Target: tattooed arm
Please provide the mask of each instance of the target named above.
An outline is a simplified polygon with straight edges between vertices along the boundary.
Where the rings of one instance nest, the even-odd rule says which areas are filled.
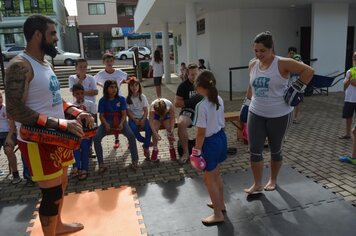
[[[37,124],[37,121],[40,114],[26,106],[25,104],[28,92],[29,84],[33,78],[33,73],[31,65],[24,59],[20,57],[15,57],[10,63],[6,71],[5,78],[5,89],[6,103],[7,113],[10,119],[12,119],[23,124],[33,126]],[[67,130],[81,137],[83,134],[81,126],[78,122],[74,121],[67,121],[68,123]],[[59,129],[59,119],[54,117],[48,117],[47,121],[45,125],[46,128]]]
[[[7,112],[10,118],[14,120],[23,124],[30,125],[35,125],[40,114],[25,106],[25,101],[27,96],[28,90],[28,86],[33,76],[33,72],[31,67],[29,63],[20,58],[15,58],[10,64],[6,70],[5,79],[6,86],[5,87],[6,104]],[[53,122],[46,122],[50,124]]]

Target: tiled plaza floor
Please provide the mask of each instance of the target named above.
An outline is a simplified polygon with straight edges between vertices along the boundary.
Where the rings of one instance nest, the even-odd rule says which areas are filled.
[[[344,122],[341,118],[343,99],[343,93],[330,93],[329,95],[306,97],[302,107],[302,118],[300,124],[293,125],[289,131],[284,148],[285,162],[289,164],[304,175],[321,184],[346,200],[356,204],[356,166],[338,162],[338,155],[351,153],[352,140],[339,140],[338,136],[344,133]],[[168,143],[164,138],[159,144],[161,163],[157,165],[143,162],[142,144],[138,144],[140,159],[140,168],[136,173],[129,168],[130,156],[127,150],[127,141],[121,135],[121,148],[116,152],[111,149],[113,137],[103,138],[105,161],[109,167],[108,171],[101,176],[98,172],[95,158],[90,160],[90,171],[88,179],[84,181],[70,180],[67,193],[126,185],[140,185],[148,183],[173,181],[199,175],[190,165],[181,166],[174,162],[170,161],[167,147]],[[222,166],[222,172],[229,173],[249,168],[249,156],[246,145],[236,140],[236,127],[227,123],[226,130],[230,147],[237,147],[239,153],[229,156]],[[38,188],[25,186],[24,181],[17,185],[11,185],[10,180],[0,176],[0,201],[16,201],[40,197]],[[228,93],[220,93],[224,99],[226,111],[236,111],[240,109],[244,93],[235,93],[233,102],[228,101]],[[173,100],[175,90],[179,82],[176,78],[172,84],[163,86],[163,97]],[[145,87],[144,92],[151,102],[155,97],[154,87]],[[7,172],[8,166],[6,158],[1,151],[0,168]],[[61,90],[65,99],[70,100],[71,96],[66,88]],[[265,149],[266,165],[269,159],[269,150]],[[127,86],[123,84],[122,89],[127,95]],[[190,129],[190,136],[194,137],[194,129]],[[19,160],[19,167],[22,171],[22,165]],[[150,80],[144,84],[151,84]]]

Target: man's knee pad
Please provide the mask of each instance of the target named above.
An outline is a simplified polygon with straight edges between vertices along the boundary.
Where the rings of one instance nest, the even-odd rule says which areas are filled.
[[[253,162],[259,162],[263,160],[263,156],[262,153],[253,153],[250,149],[250,161]]]
[[[49,188],[41,188],[42,194],[42,200],[40,205],[39,212],[40,215],[49,216],[54,216],[58,215],[59,202],[57,201],[61,199],[63,194],[62,185],[60,185],[55,187]]]
[[[271,159],[274,161],[282,161],[283,157],[282,155],[282,151],[281,150],[275,153],[271,153]]]

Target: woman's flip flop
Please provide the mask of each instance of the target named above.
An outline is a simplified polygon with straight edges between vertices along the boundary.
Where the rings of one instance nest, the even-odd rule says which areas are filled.
[[[262,188],[260,189],[256,189],[253,191],[249,191],[248,189],[244,189],[244,192],[248,194],[249,195],[259,194],[262,193],[263,189]]]
[[[203,220],[202,219],[202,224],[209,227],[209,226],[213,226],[223,224],[224,222],[224,220],[220,221],[207,222]]]
[[[264,191],[275,191],[277,186],[271,187],[273,186],[266,186],[265,188],[264,186]]]

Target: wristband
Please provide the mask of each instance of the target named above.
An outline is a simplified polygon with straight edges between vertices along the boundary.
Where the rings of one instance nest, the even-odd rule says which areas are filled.
[[[79,116],[79,113],[80,115],[83,111],[73,106],[74,107],[71,107],[73,111],[72,111],[71,115],[75,117],[75,118]]]
[[[47,122],[48,118],[47,116],[43,114],[39,114],[39,116],[37,120],[37,124],[40,126],[45,127],[45,126]]]
[[[58,128],[61,130],[66,131],[68,127],[67,121],[64,119],[58,119]]]
[[[72,113],[70,115],[74,116],[76,118],[78,115],[79,117],[79,114],[83,112],[83,111],[77,108],[74,104],[67,102],[63,102],[63,109],[65,113],[67,112],[69,108],[72,108]]]
[[[74,106],[74,104],[67,102],[63,102],[63,109],[65,113],[69,108]]]
[[[192,155],[197,156],[201,156],[201,150],[199,149],[193,148],[192,151]]]

